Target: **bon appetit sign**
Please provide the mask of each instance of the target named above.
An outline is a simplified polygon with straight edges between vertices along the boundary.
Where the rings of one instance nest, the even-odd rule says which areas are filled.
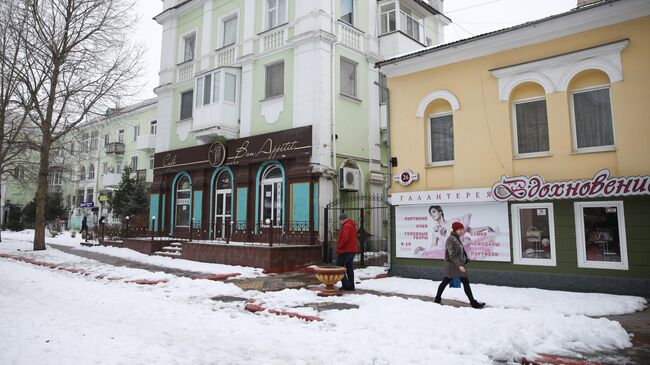
[[[604,169],[596,173],[593,178],[586,180],[578,180],[555,182],[545,182],[543,178],[537,175],[531,176],[504,177],[492,187],[492,197],[498,201],[526,201],[560,199],[573,199],[605,197],[645,195],[650,194],[650,176],[616,177],[612,177],[609,169]]]

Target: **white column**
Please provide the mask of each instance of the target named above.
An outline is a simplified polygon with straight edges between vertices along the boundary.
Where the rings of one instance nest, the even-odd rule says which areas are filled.
[[[213,5],[213,1],[207,1],[204,3],[203,16],[203,22],[201,48],[201,70],[207,70],[212,67],[211,57],[213,54],[214,48],[212,44],[212,33]]]
[[[169,19],[169,20],[163,24],[163,32],[161,42],[161,55],[159,77],[159,85],[163,85],[175,82],[174,77],[175,73],[177,49],[176,50],[177,24],[176,19]]]
[[[248,60],[242,65],[241,78],[240,115],[240,137],[246,137],[251,135],[252,125],[252,112],[254,100],[253,101],[254,81],[254,64],[252,60]]]
[[[254,53],[255,25],[256,0],[245,0],[243,13],[240,18],[240,21],[244,21],[242,52],[242,56],[248,55]]]

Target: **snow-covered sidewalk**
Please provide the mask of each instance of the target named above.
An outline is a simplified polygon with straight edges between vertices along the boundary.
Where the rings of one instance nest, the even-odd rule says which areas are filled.
[[[0,258],[0,337],[3,343],[0,364],[90,364],[142,364],[154,362],[164,364],[430,364],[490,364],[496,361],[517,362],[521,357],[534,358],[538,353],[571,356],[631,347],[630,335],[615,321],[587,316],[630,313],[645,308],[646,300],[637,297],[575,293],[481,285],[472,285],[476,296],[490,305],[482,310],[444,306],[416,299],[365,294],[349,294],[335,298],[320,298],[314,291],[289,289],[278,292],[244,291],[231,283],[188,279],[166,274],[108,265],[51,249],[41,252],[31,252],[30,236],[16,237],[4,233],[0,252],[73,266],[95,274],[105,274],[134,279],[168,279],[166,283],[150,286],[137,285],[123,281],[111,281]],[[429,280],[387,278],[361,281],[359,289],[433,297],[437,283]],[[322,321],[311,322],[260,312],[255,314],[245,311],[243,299],[250,299],[267,307],[320,317]],[[310,304],[332,302],[356,305],[358,309],[318,311]],[[447,289],[443,298],[465,300],[462,289]],[[189,261],[185,270],[212,272],[201,264]],[[211,300],[216,296],[240,297],[243,301],[223,302]],[[216,264],[215,270],[236,272],[241,268]],[[374,275],[378,269],[366,269],[366,277]],[[255,269],[251,269],[251,277],[262,274]]]

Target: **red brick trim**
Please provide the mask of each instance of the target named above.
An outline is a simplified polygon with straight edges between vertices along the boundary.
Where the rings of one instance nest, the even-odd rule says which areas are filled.
[[[270,309],[265,308],[261,305],[255,303],[251,299],[245,304],[245,309],[253,313],[262,312],[267,310],[269,313],[279,315],[287,316],[291,318],[296,318],[301,319],[307,321],[322,321],[321,317],[304,315],[298,313],[280,310]]]

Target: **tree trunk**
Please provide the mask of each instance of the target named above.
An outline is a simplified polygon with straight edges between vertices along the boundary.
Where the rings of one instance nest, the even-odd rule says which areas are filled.
[[[49,168],[49,156],[51,145],[51,136],[43,135],[40,151],[40,160],[35,203],[36,209],[34,243],[34,250],[37,251],[46,249],[45,242],[45,208],[48,190],[48,182],[47,180]]]

